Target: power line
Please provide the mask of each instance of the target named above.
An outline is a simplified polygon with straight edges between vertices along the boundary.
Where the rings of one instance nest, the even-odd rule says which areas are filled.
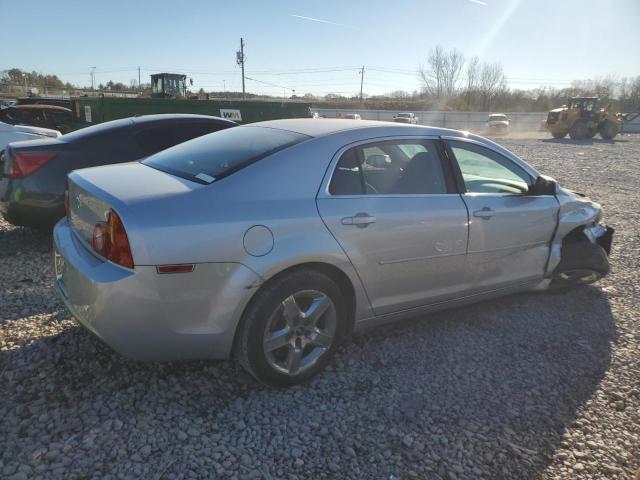
[[[294,90],[289,87],[268,82],[249,77],[246,77],[247,80],[250,80],[259,83],[277,88],[282,88],[292,90]]]

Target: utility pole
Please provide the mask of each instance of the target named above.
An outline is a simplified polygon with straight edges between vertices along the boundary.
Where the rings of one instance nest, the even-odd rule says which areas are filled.
[[[245,78],[244,67],[246,58],[244,54],[244,42],[241,36],[240,43],[240,50],[236,52],[237,58],[237,64],[241,66],[242,74],[242,95],[243,101],[245,98]]]
[[[363,101],[363,84],[365,68],[364,65],[363,65],[360,72],[361,78],[360,98],[360,100],[361,104]]]
[[[91,71],[91,86],[92,90],[95,90],[95,85],[94,87],[95,79],[95,71],[96,67],[95,66],[91,66],[93,67],[90,67]]]
[[[138,86],[139,92],[141,89],[141,69],[139,65],[138,70]]]
[[[225,98],[226,96],[226,80],[223,79],[223,91]]]

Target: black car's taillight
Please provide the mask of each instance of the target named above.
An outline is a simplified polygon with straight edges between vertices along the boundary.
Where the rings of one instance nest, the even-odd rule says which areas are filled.
[[[21,151],[15,152],[7,159],[10,163],[10,168],[6,175],[11,178],[23,178],[32,174],[41,167],[56,156],[56,152],[44,151]]]

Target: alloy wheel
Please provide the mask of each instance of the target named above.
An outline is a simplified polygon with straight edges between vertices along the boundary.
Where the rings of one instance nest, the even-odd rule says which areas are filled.
[[[296,375],[312,367],[331,347],[335,341],[337,322],[337,314],[335,305],[329,296],[317,290],[304,290],[295,293],[284,299],[272,313],[266,325],[263,341],[263,347],[268,364],[277,371],[290,375]]]

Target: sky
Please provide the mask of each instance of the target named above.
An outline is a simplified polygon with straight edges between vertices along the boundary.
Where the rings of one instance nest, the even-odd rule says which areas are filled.
[[[567,87],[571,81],[606,76],[628,77],[640,75],[640,0],[373,0],[361,1],[309,0],[229,1],[209,0],[167,1],[112,0],[108,3],[89,0],[28,1],[0,0],[0,18],[7,19],[0,30],[0,70],[14,67],[58,75],[61,79],[83,87],[91,84],[90,67],[95,67],[96,85],[111,80],[126,83],[138,78],[138,66],[144,83],[155,72],[183,73],[194,80],[192,89],[241,91],[241,75],[235,59],[241,36],[245,39],[247,91],[275,95],[340,93],[348,95],[360,91],[360,68],[364,65],[364,93],[370,95],[399,90],[412,91],[421,87],[416,71],[436,45],[459,49],[466,57],[477,55],[486,61],[502,63],[510,87],[528,89],[543,85]]]

